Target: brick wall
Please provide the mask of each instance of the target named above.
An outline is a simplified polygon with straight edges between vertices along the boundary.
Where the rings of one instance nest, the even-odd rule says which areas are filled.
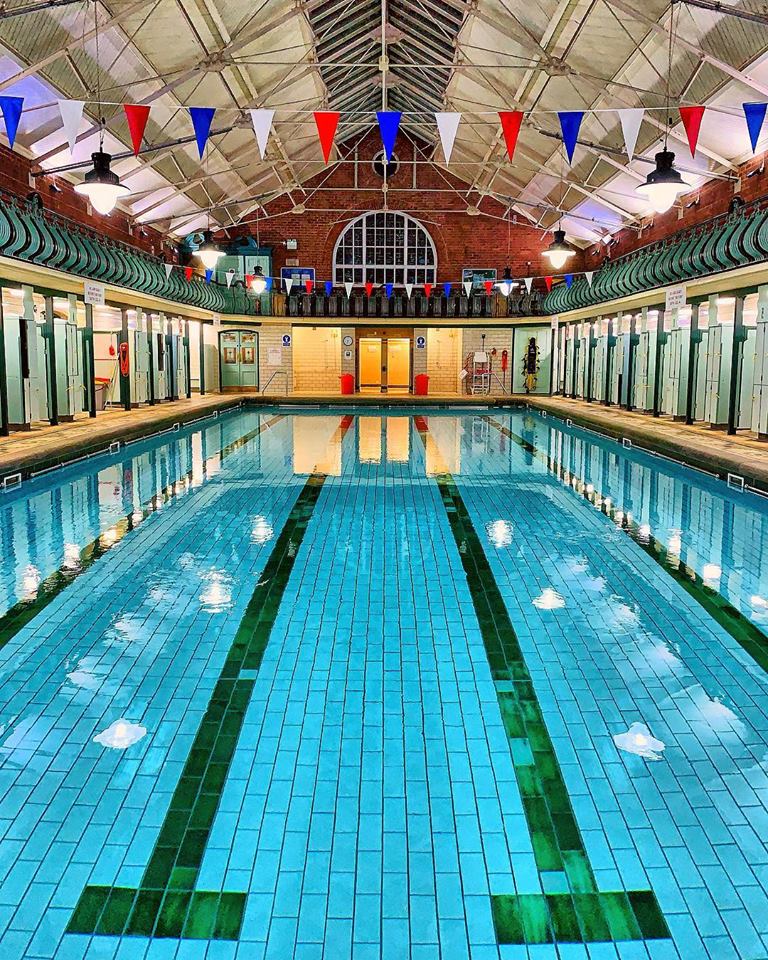
[[[0,144],[0,189],[23,199],[33,192],[38,192],[41,196],[44,209],[55,212],[111,238],[131,245],[154,255],[165,257],[169,262],[175,259],[175,244],[164,241],[162,234],[148,227],[133,226],[130,218],[117,209],[106,217],[96,213],[89,214],[87,201],[75,192],[73,185],[67,180],[59,176],[36,177],[34,186],[30,185],[29,174],[34,165],[32,161]]]
[[[514,276],[541,275],[551,272],[541,253],[551,240],[552,236],[517,214],[511,228],[503,220],[505,209],[503,204],[487,197],[480,201],[476,193],[467,201],[467,185],[450,174],[428,165],[413,164],[429,156],[401,135],[394,149],[401,166],[388,184],[388,209],[407,212],[423,223],[435,243],[438,262],[438,282],[460,282],[462,267],[495,268],[500,278],[505,266],[510,265]],[[273,248],[273,271],[277,276],[287,260],[298,260],[301,266],[315,267],[318,282],[331,278],[334,244],[349,221],[366,211],[382,209],[382,181],[372,170],[372,159],[381,148],[380,137],[371,134],[358,145],[356,163],[343,163],[307,182],[304,193],[299,190],[266,204],[267,218],[260,214],[258,230],[261,245]],[[491,216],[467,216],[467,203],[478,205]],[[251,217],[239,232],[257,235],[256,217]],[[286,251],[284,240],[294,237],[298,242],[298,251]],[[308,211],[299,215],[289,213],[297,203],[303,203]],[[580,253],[569,269],[584,270]],[[360,188],[371,188],[369,192],[360,192]]]

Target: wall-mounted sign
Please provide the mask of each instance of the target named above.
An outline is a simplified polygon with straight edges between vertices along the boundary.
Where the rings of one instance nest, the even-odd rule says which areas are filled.
[[[423,336],[416,336],[416,348],[422,349],[426,347],[426,338]]]
[[[290,238],[285,241],[287,250],[292,250],[294,251],[298,249],[298,241],[294,238]]]
[[[298,266],[285,266],[281,268],[281,280],[291,279],[293,282],[293,291],[301,287],[306,289],[306,283],[308,280],[314,283],[315,279],[315,269],[313,268]],[[284,288],[284,281],[282,285]]]
[[[483,288],[484,283],[488,281],[495,282],[497,277],[497,270],[494,268],[464,268],[462,271],[462,283],[469,281],[472,283],[473,288]]]
[[[282,363],[282,351],[279,347],[275,348],[268,348],[267,364],[271,366],[280,366]]]
[[[683,307],[686,303],[686,284],[680,284],[666,288],[665,307],[665,311],[669,311]]]
[[[86,280],[84,283],[84,300],[85,304],[105,306],[105,285]]]
[[[290,334],[284,334],[282,337],[282,346],[286,348],[291,348],[292,338]]]

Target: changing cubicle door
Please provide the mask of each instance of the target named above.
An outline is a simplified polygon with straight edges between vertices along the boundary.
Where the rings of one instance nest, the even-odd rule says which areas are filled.
[[[694,421],[704,421],[706,411],[706,394],[708,354],[710,331],[707,327],[700,331],[700,338],[694,343],[693,352],[693,365],[689,375],[693,378],[693,389],[692,412]]]
[[[724,328],[722,324],[715,324],[709,328],[706,343],[705,372],[704,399],[704,420],[712,424],[724,423],[725,419],[722,414],[723,408],[723,400],[721,393],[723,334]]]
[[[660,372],[662,388],[661,393],[661,412],[670,416],[681,418],[685,416],[687,387],[687,369],[690,338],[690,329],[676,328],[670,331],[664,354],[664,364]]]
[[[620,335],[613,338],[613,342],[609,346],[609,359],[610,367],[609,371],[608,396],[608,400],[609,404],[619,404],[621,399],[620,392],[621,379],[624,362],[624,338]]]
[[[735,424],[737,429],[752,429],[752,398],[754,390],[754,383],[757,365],[756,351],[757,331],[754,327],[744,328],[745,339],[739,352],[739,364],[736,403]]]
[[[601,402],[605,399],[604,394],[606,370],[608,336],[602,336],[597,339],[594,349],[593,356],[592,379],[590,391],[590,395],[593,400]]]
[[[49,420],[48,346],[43,333],[43,326],[33,321],[25,321],[28,326],[29,372],[29,418],[32,422]]]
[[[149,397],[148,347],[146,333],[138,329],[133,331],[133,379],[131,395],[133,404],[147,403]]]
[[[564,382],[563,391],[564,395],[569,396],[573,393],[573,365],[572,361],[573,347],[573,342],[570,338],[566,338],[564,348]]]
[[[167,372],[168,368],[167,359],[167,347],[165,335],[161,332],[156,332],[153,334],[154,340],[154,345],[155,398],[158,400],[164,400],[168,399],[169,395],[167,387],[168,383]]]
[[[83,411],[84,401],[81,338],[76,323],[56,317],[53,325],[56,350],[57,395],[58,411],[60,419],[73,417]]]
[[[650,333],[646,331],[641,333],[634,354],[633,396],[632,405],[640,411],[649,409],[652,403],[650,391],[650,374],[651,352]]]
[[[176,352],[177,360],[177,369],[176,373],[177,379],[177,396],[180,398],[186,398],[188,392],[187,373],[187,345],[183,337],[179,336],[177,340],[177,348]]]
[[[755,333],[755,355],[752,400],[751,417],[751,429],[761,437],[768,435],[768,322],[758,322]]]

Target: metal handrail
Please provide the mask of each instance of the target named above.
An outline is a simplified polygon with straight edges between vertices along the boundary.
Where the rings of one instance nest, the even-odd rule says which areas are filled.
[[[281,375],[285,376],[285,395],[288,396],[288,380],[287,371],[283,370],[276,370],[270,377],[267,382],[264,386],[261,391],[262,395],[266,393],[267,388],[275,377]]]

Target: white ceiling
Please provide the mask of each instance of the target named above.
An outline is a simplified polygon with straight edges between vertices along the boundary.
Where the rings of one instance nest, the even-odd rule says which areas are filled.
[[[404,111],[404,133],[435,143],[434,109],[455,110],[464,114],[449,169],[472,187],[466,201],[483,209],[483,195],[496,196],[543,228],[554,225],[561,205],[566,232],[576,241],[589,242],[650,212],[633,190],[650,169],[648,161],[660,147],[664,113],[670,7],[664,0],[541,0],[538,5],[512,0],[256,0],[120,0],[96,0],[0,20],[0,92],[25,96],[25,109],[16,144],[50,169],[84,160],[96,146],[97,90],[99,84],[107,126],[106,149],[116,154],[128,151],[128,131],[120,103],[143,102],[153,105],[144,143],[153,150],[113,164],[132,192],[125,205],[139,220],[180,236],[203,226],[208,206],[221,226],[232,225],[268,199],[286,191],[297,204],[303,201],[301,184],[324,169],[311,112],[317,108],[343,110],[337,149],[375,123],[374,111],[383,106]],[[711,176],[728,176],[751,152],[740,103],[768,99],[768,27],[681,3],[674,6],[676,32],[671,83],[672,103],[707,103],[696,159],[692,159],[679,124],[673,127],[670,145],[693,188]],[[62,97],[89,100],[73,158],[66,144],[55,99]],[[217,107],[210,147],[202,164],[194,142],[173,143],[192,136],[189,105]],[[571,168],[564,162],[556,110],[593,110],[585,117]],[[616,107],[648,107],[632,164],[627,164]],[[513,164],[508,163],[496,112],[501,109],[535,110],[524,123]],[[278,111],[266,160],[259,157],[247,109],[268,106]],[[378,66],[384,22],[390,68],[384,83]],[[430,155],[442,166],[442,152],[437,145]],[[30,0],[11,0],[10,11]],[[98,20],[98,71],[94,13]]]

